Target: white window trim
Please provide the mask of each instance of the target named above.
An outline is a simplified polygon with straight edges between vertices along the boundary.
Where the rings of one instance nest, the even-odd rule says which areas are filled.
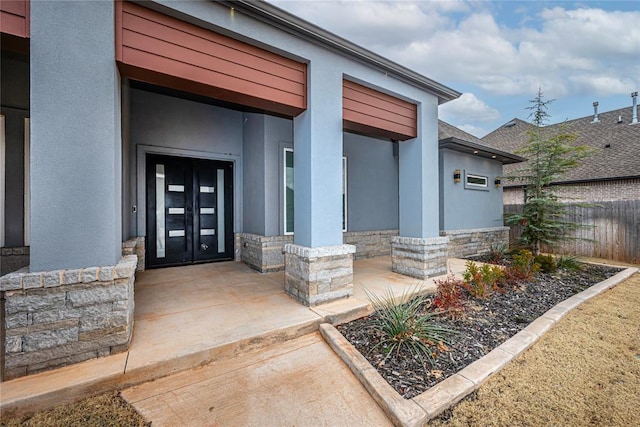
[[[24,121],[24,221],[24,246],[30,246],[30,151],[30,118],[25,118]]]
[[[343,173],[342,186],[344,194],[344,208],[342,222],[344,225],[342,231],[347,233],[348,227],[348,207],[347,172],[347,156],[342,156],[342,167]],[[287,185],[286,178],[286,160],[287,152],[293,153],[294,149],[286,147],[283,150],[283,168],[282,172],[283,182],[283,209],[284,225],[283,230],[285,235],[292,235],[295,233],[286,231],[287,223],[287,214],[286,203],[287,205],[286,194]],[[295,162],[294,167],[295,169]]]
[[[5,230],[5,221],[4,217],[5,213],[5,143],[5,116],[0,114],[0,247],[4,247],[5,238],[4,234]]]
[[[347,157],[343,156],[342,160],[343,170],[343,178],[342,182],[344,197],[344,202],[343,221],[344,226],[342,231],[347,233],[348,225],[348,202],[347,179]]]
[[[465,171],[465,185],[464,183],[465,188],[470,189],[479,189],[483,190],[488,189],[488,176],[480,175],[479,174],[467,173]],[[468,182],[469,178],[477,178],[485,180],[485,184],[480,184],[472,183]]]

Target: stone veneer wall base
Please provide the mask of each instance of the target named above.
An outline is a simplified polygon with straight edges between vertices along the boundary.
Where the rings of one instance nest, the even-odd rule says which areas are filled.
[[[353,262],[355,247],[351,245],[341,245],[312,248],[291,244],[286,244],[283,249],[285,260],[285,291],[299,302],[308,306],[313,306],[352,296],[353,292]]]
[[[448,254],[448,249],[449,237],[415,238],[396,236],[392,238],[392,271],[401,274],[423,280],[433,276],[446,274],[446,265]]]
[[[134,315],[134,284],[137,261],[137,255],[126,255],[116,265],[75,269],[28,273],[13,273],[0,278],[0,289],[5,300],[4,331],[4,368],[2,381],[124,351],[128,348],[133,330]]]
[[[449,238],[449,245],[448,252],[450,257],[464,258],[488,253],[492,247],[508,246],[509,242],[509,227],[494,227],[490,228],[467,229],[461,230],[446,230],[440,231],[440,235]]]

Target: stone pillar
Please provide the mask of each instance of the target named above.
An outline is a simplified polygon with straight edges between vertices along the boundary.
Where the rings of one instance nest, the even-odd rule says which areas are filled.
[[[392,271],[408,276],[423,280],[433,276],[446,274],[446,263],[448,255],[447,249],[449,241],[448,237],[414,238],[396,236],[392,238]]]
[[[114,3],[107,1],[31,1],[30,28],[31,195],[31,270],[36,271],[116,264],[121,257],[121,143],[119,75],[115,64]]]
[[[308,306],[313,306],[339,299],[353,296],[353,259],[355,251],[355,246],[349,245],[327,246],[316,248],[310,248],[288,243],[284,248],[286,270],[285,277],[285,288],[286,292],[302,303]]]
[[[447,244],[448,238],[439,236],[439,196],[437,99],[433,97],[418,106],[418,137],[399,144],[399,237],[392,237],[392,269],[396,272],[420,279],[446,273]]]

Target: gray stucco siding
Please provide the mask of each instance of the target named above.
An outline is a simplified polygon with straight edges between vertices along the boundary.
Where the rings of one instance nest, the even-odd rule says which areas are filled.
[[[503,225],[502,217],[503,213],[502,194],[502,188],[496,188],[494,184],[495,177],[502,176],[502,164],[498,161],[483,158],[442,148],[439,155],[440,159],[440,185],[441,189],[440,202],[440,229],[445,230],[455,230],[481,228],[498,227]],[[488,188],[479,190],[466,188],[464,183],[465,175],[470,173],[488,177]],[[454,183],[453,174],[456,169],[461,170],[462,179],[460,183]]]
[[[115,264],[121,257],[122,219],[121,196],[121,165],[120,80],[115,61],[115,47],[114,8],[111,2],[56,1],[52,2],[30,2],[30,65],[31,161],[31,271]]]
[[[296,168],[296,187],[300,186],[301,191],[296,191],[296,243],[312,247],[325,245],[342,244],[340,199],[341,185],[339,172],[342,137],[341,105],[342,79],[347,78],[388,94],[417,104],[419,137],[400,144],[399,201],[400,210],[399,221],[400,234],[413,237],[436,237],[439,232],[438,203],[428,202],[438,200],[437,108],[438,100],[435,95],[347,56],[339,54],[326,47],[299,37],[239,12],[231,14],[227,6],[213,2],[175,2],[163,0],[149,6],[185,19],[190,16],[198,18],[199,24],[274,52],[308,63],[308,109],[294,120],[295,163],[306,169],[305,175],[298,175],[302,168]],[[314,156],[314,167],[309,169],[310,157]]]
[[[394,156],[393,142],[377,139],[349,133],[344,133],[343,137],[344,145],[344,153],[347,158],[347,229],[351,232],[398,229],[398,156]]]

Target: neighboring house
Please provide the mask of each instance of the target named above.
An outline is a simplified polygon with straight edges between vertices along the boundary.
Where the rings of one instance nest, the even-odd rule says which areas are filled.
[[[627,107],[611,111],[592,115],[547,126],[550,131],[560,131],[575,134],[577,138],[575,144],[588,146],[593,150],[593,154],[582,161],[578,168],[568,171],[557,183],[557,194],[564,202],[631,200],[640,200],[640,126],[637,122],[637,108],[634,113],[634,107]],[[528,138],[527,131],[534,126],[519,119],[513,119],[482,138],[483,143],[501,150],[516,152],[524,146]],[[506,181],[504,191],[504,205],[524,204],[524,191],[521,183]],[[512,174],[526,164],[505,166],[505,175]]]
[[[391,254],[393,271],[419,278],[445,273],[449,242],[448,230],[474,229],[473,240],[495,231],[500,190],[493,183],[503,157],[491,163],[490,149],[479,150],[481,156],[461,155],[470,143],[453,138],[438,156],[438,105],[460,96],[458,92],[261,1],[97,2],[19,0],[0,3],[2,58],[0,238],[2,273],[29,264],[29,268],[0,278],[3,304],[3,378],[11,378],[127,349],[133,328],[135,269],[239,259],[260,271],[286,270],[284,290],[304,304],[315,305],[353,294],[353,258]],[[463,191],[449,200],[454,167],[486,177],[486,191]],[[483,194],[495,205],[491,211],[445,221],[449,204],[481,210]],[[476,252],[486,250],[488,245],[475,245]]]
[[[632,106],[598,114],[597,103],[594,103],[594,115],[546,126],[547,130],[576,134],[575,144],[588,146],[594,152],[576,168],[568,171],[559,181],[554,183],[555,193],[561,202],[567,203],[566,211],[569,220],[587,226],[571,233],[569,240],[543,249],[557,253],[596,257],[634,263],[640,262],[640,229],[638,225],[638,214],[640,207],[640,128],[637,109],[637,91],[632,96]],[[514,119],[482,138],[482,142],[498,149],[515,152],[524,146],[528,138],[527,131],[534,126],[519,119]],[[521,209],[525,196],[524,188],[520,182],[506,181],[504,191],[505,212],[515,212]],[[513,174],[527,163],[516,165],[506,165],[505,175]],[[520,227],[512,227],[510,239],[513,244],[520,235]],[[585,201],[591,207],[584,207]]]

